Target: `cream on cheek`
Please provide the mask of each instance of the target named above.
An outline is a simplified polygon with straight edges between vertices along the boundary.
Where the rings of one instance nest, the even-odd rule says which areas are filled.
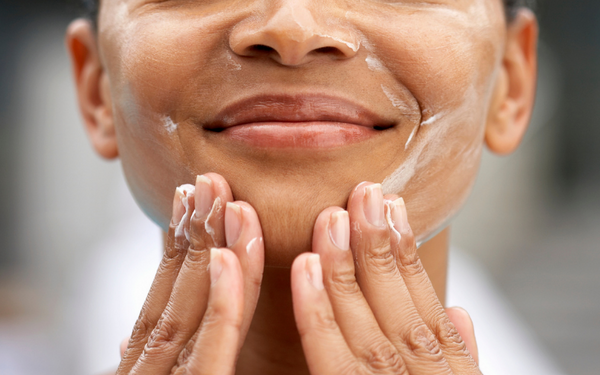
[[[460,208],[470,189],[475,177],[482,148],[482,132],[483,128],[480,124],[483,117],[473,115],[473,103],[466,100],[464,105],[454,110],[449,110],[442,115],[434,116],[429,120],[420,124],[412,141],[407,142],[406,157],[396,170],[384,179],[382,186],[385,194],[402,194],[407,201],[413,227],[419,242],[425,241],[444,227]]]
[[[405,98],[412,96],[418,101],[421,111],[421,119],[417,122],[403,145],[404,151],[400,164],[383,180],[382,185],[385,194],[399,194],[405,196],[411,217],[411,223],[419,241],[423,242],[441,230],[456,213],[468,195],[475,178],[483,145],[483,135],[487,106],[496,74],[499,67],[500,45],[498,22],[492,22],[489,17],[489,8],[473,7],[463,19],[454,17],[446,24],[433,22],[439,28],[435,31],[421,28],[424,32],[416,32],[418,25],[405,27],[396,34],[399,41],[406,41],[396,53],[399,58],[391,61],[385,51],[378,56],[377,52],[371,45],[383,46],[381,41],[367,41],[362,44],[370,51],[364,62],[370,71],[397,76],[402,85],[381,84],[381,89],[392,105],[403,114],[409,113]]]

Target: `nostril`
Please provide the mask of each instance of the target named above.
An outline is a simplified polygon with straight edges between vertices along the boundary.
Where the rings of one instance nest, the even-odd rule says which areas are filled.
[[[329,47],[322,47],[314,50],[315,53],[320,54],[326,55],[339,57],[343,57],[344,53],[339,49],[335,47],[327,46]]]
[[[315,52],[326,54],[334,54],[340,52],[337,48],[333,47],[323,47],[315,50]]]
[[[271,47],[265,45],[257,44],[249,47],[248,49],[254,52],[271,52],[275,50]]]

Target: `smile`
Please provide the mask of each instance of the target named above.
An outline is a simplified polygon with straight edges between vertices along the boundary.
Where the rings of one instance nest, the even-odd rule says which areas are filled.
[[[241,142],[254,147],[265,148],[333,148],[363,141],[372,137],[381,131],[395,126],[394,122],[385,119],[359,105],[345,99],[322,95],[261,95],[242,100],[227,106],[215,116],[214,120],[203,125],[204,129],[219,133],[235,142]]]

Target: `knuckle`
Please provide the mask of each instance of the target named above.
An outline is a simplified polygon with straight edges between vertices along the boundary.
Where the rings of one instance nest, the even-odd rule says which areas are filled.
[[[322,311],[318,311],[314,312],[310,323],[306,326],[303,325],[298,327],[299,333],[301,337],[305,337],[312,331],[326,332],[337,331],[338,327],[334,317],[331,313]]]
[[[187,251],[186,258],[186,262],[193,264],[204,265],[208,266],[209,261],[210,257],[210,251],[206,247],[202,246],[195,246],[191,244]]]
[[[241,331],[242,325],[242,318],[241,313],[235,312],[232,311],[230,306],[217,305],[210,306],[207,310],[203,319],[202,324],[204,328],[216,326],[232,328],[237,331]]]
[[[377,374],[381,373],[406,374],[406,366],[401,356],[396,349],[389,345],[381,345],[381,346],[373,348],[368,351],[364,359],[364,364],[368,373],[372,374],[373,373]]]
[[[163,352],[168,352],[172,348],[176,347],[179,340],[184,333],[180,328],[169,319],[165,318],[161,318],[152,332],[148,340],[144,349],[144,352],[149,353],[158,351]]]
[[[398,266],[402,274],[408,275],[408,276],[412,275],[416,275],[424,272],[424,268],[420,260],[420,259],[416,253],[403,253],[399,255],[400,260],[400,264]]]
[[[186,366],[182,366],[176,365],[172,368],[171,373],[171,375],[184,375],[188,373],[187,368]]]
[[[382,246],[372,247],[366,254],[366,260],[368,265],[379,272],[386,274],[395,273],[397,269],[396,261],[394,256],[390,250],[390,246]]]
[[[170,229],[167,239],[164,253],[163,257],[163,261],[167,260],[177,259],[183,254],[184,254],[186,249],[186,245],[185,241],[181,241],[180,239],[176,239],[174,235],[174,229]]]
[[[178,366],[182,366],[186,364],[187,363],[190,356],[192,354],[196,339],[195,335],[186,345],[182,351],[181,352],[178,358]]]
[[[417,357],[426,357],[429,361],[437,363],[444,361],[444,357],[438,340],[425,324],[420,324],[414,329],[410,330],[405,341],[408,349],[411,353]]]
[[[460,334],[452,322],[448,319],[444,319],[435,326],[436,331],[435,333],[440,344],[443,348],[447,348],[452,350],[453,352],[467,354],[468,350],[465,343]]]
[[[154,328],[150,323],[145,316],[144,309],[134,325],[130,340],[131,343],[137,343],[145,341],[149,337],[151,333]]]
[[[360,288],[356,281],[356,277],[354,274],[346,273],[333,273],[330,278],[330,288],[329,292],[335,296],[342,296],[355,295],[360,292]]]
[[[167,266],[171,261],[176,260],[180,258],[182,254],[185,254],[185,250],[184,248],[179,246],[178,244],[174,243],[175,244],[167,245],[165,249],[162,261],[162,266]]]

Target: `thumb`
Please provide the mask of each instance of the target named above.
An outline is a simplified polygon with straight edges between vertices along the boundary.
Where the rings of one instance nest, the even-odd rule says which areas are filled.
[[[456,328],[465,343],[467,348],[471,354],[476,363],[479,365],[478,349],[474,331],[474,327],[470,316],[467,311],[459,307],[453,307],[449,308],[446,308],[446,312],[449,318]]]

